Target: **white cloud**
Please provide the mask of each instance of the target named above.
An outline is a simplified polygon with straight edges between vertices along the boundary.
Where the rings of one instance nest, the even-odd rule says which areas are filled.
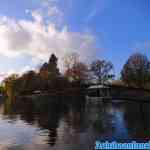
[[[43,22],[43,18],[40,10],[36,10],[31,12],[32,16],[36,22],[41,23]]]
[[[0,82],[4,81],[2,80],[8,77],[13,74],[18,74],[20,76],[28,71],[33,70],[38,71],[36,70],[35,69],[35,68],[28,65],[24,66],[23,68],[17,69],[11,69],[7,71],[3,72],[0,73]]]
[[[26,54],[32,57],[33,62],[37,62],[46,61],[49,57],[51,53],[55,53],[59,59],[59,65],[62,66],[62,59],[66,53],[74,52],[78,52],[83,60],[85,61],[92,59],[95,55],[96,48],[95,45],[95,38],[92,34],[86,33],[75,32],[71,32],[67,30],[67,26],[63,25],[62,26],[58,28],[55,22],[51,21],[47,23],[45,23],[45,17],[42,10],[40,9],[38,10],[32,11],[26,10],[26,13],[30,14],[34,18],[31,20],[17,20],[4,16],[0,18],[0,54],[9,57],[13,57],[13,58]],[[53,16],[57,17],[62,15],[61,11],[55,6],[50,7],[50,5],[48,5],[48,12],[47,17],[51,17]],[[29,66],[28,69],[30,69]]]
[[[63,13],[55,6],[51,7],[48,7],[48,15],[51,16],[58,17],[62,17],[63,15]]]
[[[43,19],[46,23],[52,22],[58,25],[63,22],[63,15],[64,15],[58,4],[58,0],[41,0],[41,6],[38,10],[39,14],[42,15]]]
[[[35,19],[34,21],[21,20],[17,21],[7,18],[7,21],[4,22],[0,21],[0,54],[11,57],[14,57],[25,53],[30,55],[35,59],[39,59],[44,60],[48,58],[51,53],[55,53],[58,57],[62,58],[62,57],[65,53],[75,51],[79,53],[80,53],[81,57],[85,59],[88,55],[88,57],[92,57],[93,54],[95,49],[95,40],[94,36],[86,33],[82,33],[72,32],[67,31],[66,27],[64,27],[60,30],[53,24],[43,25],[39,19]]]
[[[18,73],[15,71],[17,70],[11,69],[6,72],[1,72],[0,75],[0,82],[1,82],[6,78],[12,74]]]
[[[19,72],[20,76],[21,75],[30,70],[36,70],[34,68],[28,65],[25,66],[21,69],[18,71],[16,71],[16,73]]]

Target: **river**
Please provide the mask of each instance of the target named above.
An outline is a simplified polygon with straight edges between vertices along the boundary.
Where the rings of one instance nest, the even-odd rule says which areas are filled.
[[[32,101],[28,100],[20,101],[15,104],[11,104],[6,101],[0,105],[0,150],[57,150],[94,150],[95,140],[104,141],[109,141],[128,142],[133,140],[140,141],[148,141],[150,138],[150,103],[143,104],[132,102],[121,101],[117,103],[112,101],[104,102],[100,101],[94,104],[94,99],[91,99],[91,103],[87,103],[87,100],[82,97],[72,97],[61,98],[57,97],[57,100],[53,97],[48,97],[46,98],[42,98],[42,102],[38,103],[38,97],[36,103]],[[54,98],[53,102],[50,101]]]

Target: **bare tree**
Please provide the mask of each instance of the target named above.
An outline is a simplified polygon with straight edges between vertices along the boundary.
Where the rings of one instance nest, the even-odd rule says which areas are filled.
[[[91,67],[90,65],[91,70],[96,78],[97,78],[99,83],[102,84],[103,84],[114,78],[114,74],[113,71],[114,73],[113,69],[114,71],[113,64],[111,62],[103,60],[97,60],[93,62],[92,61]]]
[[[85,82],[87,80],[88,76],[88,69],[87,65],[82,62],[79,62],[77,63],[72,66],[72,68],[67,69],[65,73],[65,76],[71,79],[72,80],[76,81],[80,81]]]
[[[85,82],[87,80],[89,71],[88,68],[88,66],[79,59],[79,54],[74,52],[72,53],[67,54],[64,58],[65,70],[65,76],[73,81],[78,81]]]
[[[65,70],[71,69],[73,66],[79,62],[79,54],[75,52],[71,52],[73,53],[69,53],[65,55],[63,59],[64,59],[64,64]]]

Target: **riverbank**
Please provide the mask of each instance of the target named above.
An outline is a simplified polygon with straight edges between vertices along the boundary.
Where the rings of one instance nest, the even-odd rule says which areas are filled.
[[[138,88],[122,86],[110,85],[98,86],[100,85],[94,85],[87,89],[87,95],[91,97],[100,97],[108,99],[121,99],[131,101],[146,102],[150,102],[150,90],[148,89]]]

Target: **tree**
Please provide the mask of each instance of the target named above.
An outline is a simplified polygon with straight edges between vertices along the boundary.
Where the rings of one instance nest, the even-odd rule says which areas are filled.
[[[87,65],[82,62],[77,62],[79,63],[75,63],[72,67],[73,68],[68,68],[65,73],[65,76],[69,78],[70,80],[75,81],[85,82],[88,77],[88,69]]]
[[[49,59],[48,63],[44,63],[40,69],[39,73],[41,77],[47,80],[48,79],[59,76],[60,75],[59,70],[57,67],[57,62],[58,60],[56,56],[54,55],[56,54],[52,54]]]
[[[49,61],[43,64],[40,69],[39,74],[41,85],[42,86],[40,86],[42,90],[49,89],[47,88],[52,87],[53,81],[54,80],[57,78],[59,78],[60,74],[58,67],[57,69],[57,64],[58,58],[54,55],[56,54],[52,54],[49,59]]]
[[[18,80],[22,82],[22,85],[19,86],[23,88],[22,89],[30,91],[39,90],[40,83],[39,82],[39,78],[37,74],[35,73],[37,72],[35,72],[31,70],[32,71],[29,71],[23,74],[22,77],[21,76]]]
[[[40,75],[42,79],[48,79],[49,72],[48,69],[48,63],[44,63],[41,67],[39,72],[39,76]]]
[[[85,82],[88,77],[88,71],[89,73],[88,67],[85,63],[81,62],[79,58],[79,54],[75,52],[67,54],[64,58],[65,70],[65,75],[68,79],[69,78],[70,81],[74,81]]]
[[[130,86],[132,86],[144,88],[148,86],[148,81],[150,81],[150,62],[146,56],[140,53],[136,53],[132,55],[131,55],[123,67],[122,71],[121,72],[121,78],[124,83]]]
[[[103,84],[109,81],[109,80],[114,78],[113,69],[113,64],[111,62],[103,60],[97,60],[93,62],[92,63],[90,67],[90,68],[94,75],[98,80],[99,83],[102,84]]]
[[[6,95],[11,99],[15,99],[14,98],[18,93],[18,87],[16,85],[17,81],[19,77],[19,75],[15,74],[13,74],[11,75],[6,78],[5,78],[3,82]]]
[[[73,53],[69,53],[64,56],[64,65],[66,70],[70,69],[76,64],[80,61],[79,58],[79,54],[75,52],[71,52]]]
[[[59,70],[57,67],[57,63],[58,59],[55,55],[56,54],[52,54],[49,60],[48,67],[49,75],[52,76],[59,76],[60,75]]]

